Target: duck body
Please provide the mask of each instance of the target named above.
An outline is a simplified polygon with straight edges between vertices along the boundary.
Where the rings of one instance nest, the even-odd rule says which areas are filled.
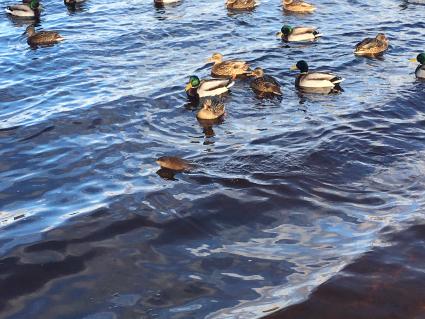
[[[19,4],[13,5],[6,7],[5,12],[10,15],[14,17],[21,18],[39,18],[40,14],[41,6],[38,0],[33,0],[29,1],[24,1],[23,4]]]
[[[201,120],[213,120],[217,119],[221,117],[225,114],[225,107],[223,103],[219,99],[215,99],[207,98],[202,103],[202,107],[197,114],[197,118]]]
[[[290,69],[298,69],[302,72],[297,76],[295,83],[296,88],[302,90],[306,92],[317,93],[325,93],[338,92],[342,90],[339,85],[344,79],[338,76],[331,73],[321,72],[309,72],[308,64],[304,61],[300,61]]]
[[[68,6],[73,6],[81,4],[85,2],[87,0],[64,0],[64,4]]]
[[[425,53],[420,53],[416,58],[412,59],[409,60],[412,62],[419,62],[419,64],[415,71],[415,74],[418,79],[425,80]]]
[[[178,157],[170,156],[165,156],[157,159],[156,162],[162,168],[170,170],[179,172],[191,170],[193,167],[189,162],[185,160]]]
[[[315,11],[316,10],[315,6],[312,5],[301,0],[283,0],[283,6],[284,10],[291,12],[300,13],[310,13]]]
[[[419,79],[425,80],[425,65],[419,65],[416,70],[415,73],[416,77]]]
[[[214,53],[212,57],[207,62],[213,62],[214,64],[211,71],[211,75],[214,77],[229,77],[235,79],[242,75],[247,75],[251,73],[248,63],[241,61],[232,61],[234,60],[223,61],[223,56],[218,53]]]
[[[316,28],[312,27],[293,27],[286,25],[285,25],[277,35],[284,41],[287,42],[298,42],[313,41],[322,36],[322,35]]]
[[[172,4],[180,2],[180,0],[154,0],[154,4],[157,5],[161,5]]]
[[[231,10],[250,10],[254,9],[257,5],[257,4],[256,0],[227,0],[226,3],[226,7]]]
[[[253,76],[255,77],[252,81],[250,86],[254,91],[255,92],[262,96],[262,95],[266,94],[277,95],[282,95],[282,94],[279,83],[271,76],[267,75],[265,75],[263,70],[260,68],[258,68],[253,71]]]
[[[233,80],[227,79],[215,79],[201,80],[196,76],[190,76],[189,82],[186,86],[185,90],[188,97],[193,98],[202,98],[206,97],[217,96],[227,93],[234,84]]]
[[[33,26],[29,26],[26,31],[27,37],[28,35],[27,42],[28,44],[32,46],[45,45],[49,45],[57,43],[64,40],[64,38],[63,37],[59,35],[59,33],[52,31],[44,31],[36,32]]]
[[[354,54],[356,55],[363,56],[375,56],[383,54],[388,48],[389,44],[389,42],[385,35],[381,33],[380,33],[374,38],[367,38],[360,42],[355,46]]]

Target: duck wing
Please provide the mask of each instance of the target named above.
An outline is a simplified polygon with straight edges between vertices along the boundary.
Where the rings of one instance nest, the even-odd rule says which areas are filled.
[[[331,73],[313,72],[314,73],[302,74],[300,75],[299,82],[301,86],[310,87],[333,87],[337,84],[341,83],[344,79]]]
[[[356,44],[355,48],[356,50],[357,51],[367,49],[369,49],[375,46],[376,46],[378,41],[374,38],[367,38]]]
[[[203,80],[199,88],[205,91],[212,91],[221,88],[225,88],[227,89],[234,85],[234,83],[232,80],[228,79],[213,79],[209,80]]]
[[[59,33],[52,31],[41,31],[30,37],[30,41],[34,43],[52,43],[63,40],[63,39],[59,34]]]
[[[292,32],[291,35],[299,35],[308,33],[312,33],[316,32],[316,28],[312,27],[295,27]]]

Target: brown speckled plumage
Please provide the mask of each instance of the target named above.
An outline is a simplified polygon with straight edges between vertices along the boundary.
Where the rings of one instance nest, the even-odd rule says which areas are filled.
[[[64,40],[64,38],[59,35],[59,33],[52,31],[44,31],[36,32],[33,26],[29,26],[26,31],[27,35],[28,36],[27,41],[29,45],[47,45],[54,44],[56,43]]]
[[[371,55],[369,56],[379,55],[383,53],[388,49],[389,43],[389,42],[385,35],[381,33],[380,33],[374,38],[367,38],[362,41],[355,46],[355,51],[353,52],[357,55]]]
[[[256,5],[257,5],[256,0],[227,0],[226,5],[228,9],[235,10],[250,10],[254,9]]]

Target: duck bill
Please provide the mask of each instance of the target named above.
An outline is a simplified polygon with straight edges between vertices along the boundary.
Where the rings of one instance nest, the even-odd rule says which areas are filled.
[[[186,93],[187,92],[193,88],[192,84],[190,83],[188,83],[185,88]]]
[[[214,63],[214,60],[211,58],[210,58],[205,62],[210,63]]]
[[[276,35],[277,38],[282,38],[283,34],[282,32],[277,32]]]
[[[296,65],[294,65],[289,68],[291,69],[289,70],[294,71],[298,69]]]
[[[417,60],[417,58],[413,58],[408,60],[411,62],[415,62],[413,63],[418,62]]]

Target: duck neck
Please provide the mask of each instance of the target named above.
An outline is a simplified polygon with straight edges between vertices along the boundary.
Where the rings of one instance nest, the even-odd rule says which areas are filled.
[[[28,37],[30,37],[34,35],[35,34],[35,30],[33,26],[32,26],[28,28],[26,32]]]

